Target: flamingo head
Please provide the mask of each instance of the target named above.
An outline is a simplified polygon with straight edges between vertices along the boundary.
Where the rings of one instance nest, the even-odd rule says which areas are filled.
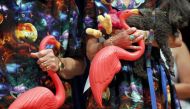
[[[129,17],[132,15],[139,15],[140,13],[141,12],[137,9],[131,9],[129,10],[119,11],[118,14],[120,21],[121,27],[126,28],[124,29],[129,29],[130,27],[127,23],[126,25],[126,21],[128,18]]]
[[[120,11],[118,13],[119,17],[121,15],[125,15],[126,17],[126,18],[132,15],[139,15],[140,13],[139,9],[126,9],[128,10]]]
[[[46,49],[48,45],[53,45],[53,47],[59,50],[61,46],[61,44],[56,40],[54,36],[48,35],[50,36],[47,36],[41,41],[39,49],[41,50]]]

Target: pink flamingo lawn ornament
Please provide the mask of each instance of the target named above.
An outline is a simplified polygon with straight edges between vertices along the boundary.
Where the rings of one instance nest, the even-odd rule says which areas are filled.
[[[132,52],[129,52],[119,47],[115,46],[107,46],[100,50],[94,57],[91,63],[89,75],[90,84],[93,95],[95,99],[95,100],[100,107],[103,107],[102,102],[102,94],[103,92],[112,80],[115,74],[116,74],[120,71],[121,67],[121,65],[120,60],[133,61],[134,61],[141,57],[144,52],[145,48],[144,40],[140,40],[138,43],[138,44],[140,47],[140,49],[136,51]],[[113,10],[108,14],[111,16],[111,20],[113,27],[117,28],[121,28],[128,29],[129,27],[125,22],[126,19],[133,14],[138,11],[137,9],[135,10],[130,10],[120,11],[118,12]],[[99,25],[99,28],[101,28],[101,25]]]
[[[44,87],[36,87],[29,90],[19,96],[9,107],[9,109],[57,109],[61,107],[65,100],[65,90],[61,80],[60,79],[56,73],[50,70],[49,69],[48,74],[51,77],[56,89],[56,94],[54,95],[48,88]],[[49,35],[50,36],[47,36],[42,40],[40,44],[40,48],[38,49],[42,50],[45,49],[47,44],[51,44],[56,46],[56,47],[60,48],[60,44],[54,37]]]

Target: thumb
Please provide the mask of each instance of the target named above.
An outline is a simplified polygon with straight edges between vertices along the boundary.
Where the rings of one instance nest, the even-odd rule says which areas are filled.
[[[36,53],[32,53],[29,55],[33,58],[39,58],[39,55],[37,51]]]

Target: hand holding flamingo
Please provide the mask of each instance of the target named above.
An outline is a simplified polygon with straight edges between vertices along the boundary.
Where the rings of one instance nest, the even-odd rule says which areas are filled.
[[[121,68],[121,65],[120,60],[133,61],[134,61],[141,57],[144,52],[145,48],[145,45],[143,40],[139,40],[141,41],[137,42],[140,48],[136,51],[132,52],[129,52],[122,48],[129,48],[129,45],[125,43],[125,47],[121,48],[116,46],[110,45],[112,46],[107,46],[100,50],[94,57],[91,63],[89,76],[90,84],[95,100],[100,107],[103,107],[102,102],[102,94],[113,78],[116,73],[118,73]],[[129,29],[129,27],[125,22],[126,19],[130,16],[136,12],[138,12],[138,10],[129,10],[121,11],[117,12],[113,10],[108,14],[112,17],[107,17],[104,19],[102,20],[107,20],[111,18],[111,23],[113,24],[106,23],[102,24],[100,19],[100,22],[99,29],[106,29],[104,24],[107,24],[112,25],[112,28],[117,29]],[[108,30],[105,31],[109,33],[110,33],[111,29],[109,27],[111,26],[108,26]],[[130,37],[128,36],[126,35],[126,37]],[[100,25],[103,24],[102,26]]]
[[[9,109],[57,109],[61,107],[65,100],[65,91],[62,82],[56,73],[51,70],[48,70],[48,74],[52,79],[52,80],[55,85],[56,90],[56,94],[55,95],[48,89],[44,87],[36,87],[27,91],[18,97],[9,107]],[[59,48],[60,47],[60,43],[56,41],[56,39],[52,36],[47,36],[41,41],[40,46],[40,50],[42,50],[46,48],[47,44],[52,45],[53,45]]]

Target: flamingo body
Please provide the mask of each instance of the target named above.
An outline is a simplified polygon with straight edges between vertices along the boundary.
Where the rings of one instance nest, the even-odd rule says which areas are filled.
[[[9,108],[10,109],[57,109],[56,104],[57,104],[55,99],[56,99],[53,93],[48,89],[44,87],[36,87],[30,90],[25,93],[24,93],[20,96],[13,102]],[[38,105],[33,105],[37,103],[38,103]]]
[[[133,52],[129,52],[124,49],[121,48],[116,46],[109,46],[105,47],[98,52],[93,59],[91,63],[89,76],[90,84],[94,98],[95,98],[95,100],[100,107],[102,107],[102,94],[103,92],[112,80],[115,74],[116,74],[120,71],[121,67],[120,59],[121,60],[134,61],[141,57],[144,52],[145,48],[144,41],[142,40],[138,42],[141,48],[140,50]]]
[[[20,95],[9,107],[9,109],[56,109],[60,108],[63,104],[65,100],[65,90],[63,86],[62,82],[58,76],[57,73],[50,70],[49,69],[48,74],[51,78],[55,86],[56,90],[56,94],[55,94],[48,89],[49,88],[43,87],[36,87],[29,90]],[[60,43],[52,36],[47,36],[41,41],[40,46],[40,48],[38,49],[42,50],[46,48],[46,45],[51,44],[59,48],[60,47]]]
[[[95,100],[100,107],[103,107],[102,102],[102,94],[103,92],[112,80],[115,74],[116,74],[120,71],[121,67],[121,65],[120,60],[133,61],[137,60],[139,58],[143,55],[145,48],[144,40],[140,40],[138,43],[138,44],[141,49],[137,51],[133,52],[129,52],[122,48],[115,46],[109,46],[105,47],[98,52],[93,59],[91,63],[89,75],[90,84],[94,98],[95,98]],[[109,15],[110,15],[112,28],[117,29],[127,29],[131,28],[126,24],[125,20],[130,16],[134,14],[139,14],[138,10],[136,9],[131,10],[117,11],[113,9],[111,9]],[[98,26],[99,29],[105,29],[107,28],[103,28],[104,26],[100,23]],[[127,45],[126,48],[128,47]]]

